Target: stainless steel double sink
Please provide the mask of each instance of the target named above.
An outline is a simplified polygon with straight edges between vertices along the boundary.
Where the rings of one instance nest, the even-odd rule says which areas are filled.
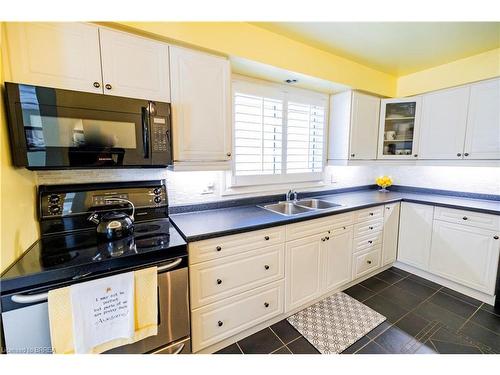
[[[308,199],[288,201],[284,201],[272,204],[265,205],[260,207],[273,212],[283,215],[287,216],[291,216],[313,211],[328,209],[336,207],[343,206],[342,205],[327,201],[319,199],[311,198],[313,199]]]

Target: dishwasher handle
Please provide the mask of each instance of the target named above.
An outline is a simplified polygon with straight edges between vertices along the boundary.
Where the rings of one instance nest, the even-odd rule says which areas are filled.
[[[177,259],[167,264],[160,266],[157,267],[157,272],[160,273],[164,272],[176,267],[182,262],[182,258],[177,258]]]
[[[11,296],[11,300],[16,303],[23,304],[28,304],[46,301],[48,298],[48,292],[44,292],[46,293],[42,293],[30,295],[24,295],[20,294],[14,295]]]

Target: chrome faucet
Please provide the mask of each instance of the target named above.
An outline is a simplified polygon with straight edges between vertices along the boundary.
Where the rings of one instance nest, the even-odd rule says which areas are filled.
[[[297,201],[297,193],[296,191],[291,189],[286,194],[286,201],[288,202],[292,200],[292,195],[293,197],[293,201]]]

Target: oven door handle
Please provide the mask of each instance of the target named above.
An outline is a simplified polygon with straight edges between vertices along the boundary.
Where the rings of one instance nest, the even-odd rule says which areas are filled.
[[[19,294],[13,295],[11,296],[11,300],[16,303],[23,304],[27,304],[45,301],[48,299],[48,292],[38,294],[30,295],[25,295]]]
[[[48,292],[44,292],[46,293],[42,293],[31,295],[27,295],[17,294],[11,296],[11,300],[16,303],[23,304],[27,304],[45,301],[48,299]],[[161,266],[157,267],[157,273],[161,273],[176,267],[182,262],[182,258],[178,258],[172,262]]]
[[[157,272],[160,273],[161,273],[176,267],[177,266],[182,262],[182,258],[179,258],[175,260],[174,261],[164,265],[160,266],[157,267]]]

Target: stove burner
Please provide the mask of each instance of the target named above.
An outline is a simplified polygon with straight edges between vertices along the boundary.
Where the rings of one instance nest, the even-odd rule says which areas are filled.
[[[157,247],[161,247],[165,246],[169,244],[169,234],[165,233],[159,233],[154,235],[148,236],[140,236],[135,238],[137,248],[140,249],[147,249]]]
[[[160,229],[160,225],[152,224],[142,224],[144,225],[136,226],[135,231],[137,233],[141,233],[154,232]]]

